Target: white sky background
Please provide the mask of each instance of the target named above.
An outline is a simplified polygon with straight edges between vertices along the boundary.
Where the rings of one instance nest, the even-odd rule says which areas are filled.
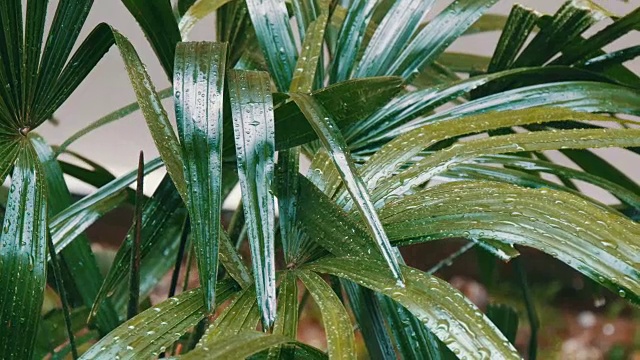
[[[69,136],[87,124],[113,111],[134,101],[135,97],[118,51],[114,46],[71,97],[55,114],[60,123],[55,126],[45,122],[37,131],[52,144],[60,144]],[[148,161],[158,155],[141,113],[136,113],[93,132],[73,144],[69,149],[83,155],[104,166],[118,176],[130,171],[137,166],[138,151],[143,150]],[[130,39],[145,64],[158,90],[169,86],[169,82],[138,25],[119,0],[96,0],[80,38],[84,39],[91,29],[100,22],[106,22],[113,26]],[[454,43],[448,50],[491,56],[499,34],[497,33],[468,36]],[[639,166],[629,166],[633,158],[625,156],[623,151],[605,151],[615,164],[635,179],[640,178]],[[597,2],[615,14],[623,15],[640,5],[640,1],[602,0]],[[557,0],[522,0],[517,2],[545,13],[553,13],[565,1]],[[189,40],[209,40],[213,38],[213,18],[209,18],[196,25]],[[640,33],[632,32],[606,49],[614,50],[640,43]],[[507,14],[516,0],[502,0],[491,9],[492,13]],[[147,177],[145,183],[145,193],[152,193],[163,174],[157,172]],[[70,184],[72,191],[82,193],[91,192],[92,188],[71,179]],[[449,2],[440,0],[431,12],[431,17],[445,7]],[[640,61],[636,60],[626,64],[636,72],[640,71]],[[52,19],[58,1],[51,1],[48,22]],[[169,114],[173,117],[173,105],[171,101],[164,101],[165,107]],[[600,194],[595,193],[597,197],[607,201]],[[233,207],[238,202],[234,198]]]

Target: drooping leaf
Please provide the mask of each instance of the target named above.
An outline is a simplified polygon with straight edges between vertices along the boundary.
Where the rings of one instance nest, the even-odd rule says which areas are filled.
[[[121,0],[122,2],[140,25],[155,52],[169,80],[173,77],[173,67],[175,55],[175,48],[178,42],[182,41],[180,31],[172,9],[170,0],[158,0],[151,2],[143,0]],[[120,48],[122,40],[118,34],[113,33]]]
[[[0,334],[0,356],[7,359],[22,358],[27,359],[31,358],[39,322],[46,280],[46,246],[47,224],[46,186],[43,171],[38,161],[35,152],[29,143],[22,143],[12,176],[12,182],[7,207],[4,215],[2,235],[0,239],[0,286],[3,290],[0,296],[0,326],[3,330]]]
[[[274,172],[274,125],[269,77],[268,73],[230,70],[228,77],[234,129],[239,178],[242,191],[243,207],[247,221],[247,230],[252,256],[253,271],[260,310],[265,329],[271,328],[275,319],[276,309],[275,260],[274,238],[275,222],[274,197],[272,187]]]
[[[368,229],[372,234],[378,249],[387,263],[394,277],[401,283],[402,279],[397,262],[386,235],[377,215],[373,204],[363,181],[359,176],[357,171],[348,151],[345,141],[327,110],[310,96],[302,94],[291,94],[292,99],[296,102],[328,152],[329,152],[343,182],[357,206]]]
[[[188,205],[191,222],[191,233],[198,266],[200,283],[204,294],[207,311],[212,311],[215,307],[215,288],[218,264],[218,242],[221,230],[220,217],[222,202],[221,196],[222,168],[222,102],[226,55],[226,44],[186,42],[177,45],[174,72],[174,95],[179,136],[185,168],[185,177],[188,193]]]
[[[68,272],[86,307],[91,307],[102,283],[103,278],[97,265],[96,260],[86,237],[81,234],[61,252],[61,257],[69,271]],[[30,139],[46,176],[47,190],[47,204],[49,217],[53,217],[72,204],[71,194],[64,180],[62,170],[57,162],[53,151],[40,136],[30,133]],[[96,324],[103,334],[118,326],[119,319],[110,302],[105,302],[102,306],[100,314],[97,318]]]
[[[356,357],[355,340],[350,320],[345,308],[331,288],[320,276],[313,272],[309,271],[299,271],[297,274],[304,284],[320,309],[327,339],[328,347],[328,354],[331,359],[352,359]]]
[[[187,331],[198,323],[206,315],[206,308],[203,301],[204,297],[199,288],[180,294],[144,311],[135,317],[124,323],[101,339],[82,355],[81,359],[101,359],[105,358],[136,359],[156,357]],[[237,291],[232,281],[222,281],[217,284],[218,299],[223,302]]]
[[[388,296],[402,305],[410,311],[419,319],[458,356],[515,359],[521,359],[517,352],[479,309],[446,282],[435,277],[408,267],[402,267],[406,282],[405,287],[398,286],[393,278],[384,271],[385,263],[374,261],[363,262],[352,258],[326,258],[308,265],[308,269],[318,272],[331,274],[348,279],[360,285]]]
[[[171,126],[166,112],[146,70],[133,46],[128,39],[112,28],[115,40],[121,54],[139,104],[157,148],[165,164],[166,168],[183,200],[187,202],[187,191],[184,176],[184,169],[179,142]],[[173,73],[174,48],[171,48],[171,69],[169,73],[171,77]],[[126,0],[130,2],[139,0]]]
[[[530,189],[503,183],[487,181],[458,181],[435,186],[405,197],[384,207],[380,213],[390,237],[400,244],[405,244],[459,236],[472,239],[493,239],[509,244],[517,244],[533,247],[554,256],[599,283],[633,302],[638,302],[640,291],[640,273],[637,268],[638,261],[636,233],[640,230],[638,224],[618,213],[581,197],[566,192],[547,189]],[[446,201],[453,197],[457,201]]]
[[[256,35],[262,51],[266,59],[272,76],[278,90],[283,92],[288,90],[293,76],[297,57],[297,50],[289,21],[289,17],[287,11],[284,0],[246,0],[247,7],[251,20],[256,31]]]

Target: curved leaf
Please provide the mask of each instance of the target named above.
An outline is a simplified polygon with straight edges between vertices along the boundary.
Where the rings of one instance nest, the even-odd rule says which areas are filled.
[[[139,104],[156,146],[165,164],[166,168],[183,200],[187,203],[187,192],[183,169],[184,169],[179,143],[170,123],[166,112],[146,70],[133,46],[125,36],[121,35],[117,30],[112,29],[115,40],[121,54]],[[174,48],[171,48],[171,69],[170,76],[172,76]]]
[[[295,339],[297,335],[298,327],[299,306],[298,299],[298,289],[297,278],[294,272],[287,271],[281,279],[280,288],[278,295],[278,311],[272,334],[283,335]],[[270,350],[268,358],[276,360],[282,358],[291,358],[296,351],[290,347],[278,347]]]
[[[459,357],[521,359],[517,352],[498,330],[482,313],[479,309],[445,281],[411,268],[403,266],[403,273],[406,280],[406,287],[397,286],[393,278],[386,276],[384,263],[373,261],[359,261],[353,258],[326,258],[306,266],[310,270],[325,273],[348,279],[360,285],[388,296],[402,305],[414,314],[420,320]]]
[[[400,245],[440,238],[461,236],[472,239],[492,239],[507,243],[534,247],[555,257],[606,287],[636,303],[640,302],[640,273],[638,266],[640,262],[638,237],[640,225],[618,213],[578,196],[565,192],[548,189],[532,189],[501,183],[486,181],[459,181],[435,186],[386,205],[380,212],[391,237]]]
[[[80,359],[102,359],[106,358],[115,359],[140,359],[156,357],[191,328],[197,324],[205,315],[206,309],[203,301],[204,297],[200,289],[195,289],[169,299],[146,310],[124,323],[101,339],[82,355]],[[232,282],[228,281],[222,281],[217,284],[218,301],[222,301],[234,294],[236,290]]]
[[[247,331],[236,335],[225,339],[225,340],[212,345],[200,347],[179,358],[185,360],[194,359],[243,359],[268,348],[279,345],[294,342],[292,339],[279,335],[267,335],[263,333],[255,331]]]
[[[195,348],[206,347],[212,344],[223,342],[226,338],[234,336],[245,331],[255,330],[259,320],[260,314],[256,300],[256,295],[255,288],[251,287],[243,290],[235,299],[216,319],[214,323],[209,327]]]
[[[194,2],[182,16],[180,19],[178,26],[183,39],[186,40],[190,32],[197,22],[211,14],[222,6],[231,1],[232,0],[199,0]]]
[[[4,215],[2,235],[0,239],[0,288],[4,290],[0,295],[0,326],[3,330],[0,334],[0,357],[8,359],[27,359],[31,358],[39,322],[46,280],[46,252],[47,218],[46,187],[43,170],[37,160],[37,156],[29,143],[23,143],[13,170],[11,186],[6,210]]]
[[[331,359],[352,359],[356,357],[355,340],[350,320],[345,308],[330,286],[318,275],[309,271],[298,271],[297,274],[307,288],[309,292],[320,309],[327,339],[328,347],[328,354]]]
[[[345,142],[335,123],[331,118],[329,113],[309,95],[297,94],[290,94],[291,98],[296,102],[315,131],[323,145],[330,154],[340,176],[357,207],[374,239],[379,250],[394,276],[401,285],[402,276],[399,270],[398,264],[383,228],[379,220],[374,207],[364,183],[358,174],[349,153]]]
[[[230,70],[228,77],[233,118],[239,179],[242,191],[243,207],[247,221],[247,230],[252,256],[253,271],[260,310],[265,330],[272,327],[276,315],[275,252],[274,246],[275,214],[272,185],[274,174],[274,125],[269,77],[267,73],[246,71]]]

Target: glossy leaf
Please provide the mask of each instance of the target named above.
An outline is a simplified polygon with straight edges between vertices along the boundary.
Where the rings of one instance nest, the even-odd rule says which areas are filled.
[[[156,55],[169,79],[173,78],[173,65],[175,54],[175,48],[177,43],[181,41],[181,36],[178,24],[173,14],[170,0],[159,0],[151,2],[143,0],[121,0],[140,25],[156,54]],[[120,34],[114,34],[119,47],[122,40],[118,38]]]
[[[265,56],[271,74],[278,90],[283,92],[288,90],[292,79],[296,63],[297,55],[297,50],[289,21],[289,17],[287,11],[284,0],[247,0],[246,3],[251,20],[256,31],[256,35],[262,51]]]
[[[171,126],[166,112],[146,70],[133,46],[128,39],[115,30],[113,30],[114,37],[121,54],[139,104],[157,148],[165,164],[166,168],[183,200],[188,203],[187,192],[183,169],[184,169],[179,142]],[[173,64],[174,48],[171,52],[171,64]],[[173,71],[168,73],[172,75]]]
[[[298,324],[298,306],[298,289],[297,278],[294,272],[287,271],[281,279],[278,297],[278,310],[276,319],[273,330],[273,334],[286,336],[293,339],[297,338]],[[291,358],[296,350],[289,346],[272,348],[269,352],[269,359]]]
[[[49,224],[52,238],[56,248],[56,253],[61,251],[96,220],[126,200],[127,195],[124,189],[136,181],[137,171],[132,171],[102,187],[95,192],[74,203],[50,219]],[[145,165],[144,172],[146,174],[159,168],[163,164],[159,159],[153,159]]]
[[[234,336],[227,338],[220,342],[207,346],[203,346],[196,349],[185,355],[179,358],[184,360],[209,358],[207,359],[221,359],[246,358],[254,354],[271,347],[295,341],[280,335],[267,335],[263,333],[255,331],[246,331]]]
[[[328,284],[318,275],[310,271],[300,271],[296,273],[309,291],[315,302],[320,309],[327,339],[328,347],[328,354],[331,359],[352,359],[356,357],[355,340],[350,320],[345,308]]]
[[[445,52],[438,57],[438,62],[452,71],[473,74],[486,73],[489,64],[490,58],[483,56],[471,54],[451,52]]]
[[[174,95],[179,138],[181,145],[185,177],[188,193],[188,206],[191,222],[191,237],[194,247],[207,311],[211,312],[215,307],[215,285],[217,277],[219,240],[221,231],[220,216],[222,201],[221,197],[222,163],[222,102],[226,53],[226,44],[188,42],[177,44],[174,74]]]
[[[442,341],[458,356],[519,359],[518,353],[479,309],[446,282],[437,278],[408,267],[402,267],[406,283],[406,287],[398,287],[393,278],[386,275],[384,263],[373,261],[362,262],[351,258],[327,258],[308,265],[308,269],[323,273],[329,273],[339,277],[348,279],[360,285],[388,296],[402,305],[416,316]]]
[[[224,310],[216,319],[214,323],[208,328],[196,347],[208,347],[209,345],[217,343],[224,339],[241,333],[245,331],[255,330],[259,320],[260,316],[256,299],[256,295],[255,288],[251,287],[243,290]]]
[[[183,208],[181,199],[168,176],[165,176],[151,198],[145,204],[142,217],[141,272],[141,293],[143,298],[175,262],[168,256],[176,249],[186,211]],[[129,274],[132,240],[135,232],[131,228],[118,251],[106,277],[94,302],[89,320],[90,323],[94,321],[102,303],[105,299],[110,298],[118,310],[124,309],[126,302],[126,292],[117,290],[123,287]],[[151,271],[162,264],[159,271]]]
[[[501,35],[488,67],[488,72],[494,72],[509,69],[516,58],[519,52],[533,30],[536,22],[539,16],[535,11],[516,4],[513,7],[508,17]]]
[[[260,312],[265,329],[271,328],[275,319],[276,303],[274,230],[275,232],[275,212],[272,185],[274,173],[274,125],[269,77],[268,73],[230,70],[228,78],[232,110],[239,178],[242,191],[243,207],[247,221],[247,230],[252,256],[253,271]]]
[[[406,79],[413,76],[434,60],[457,38],[486,11],[498,0],[461,0],[452,3],[413,38],[411,42],[406,46],[398,56],[393,58],[394,62],[389,64],[380,75],[399,75]]]
[[[552,255],[601,284],[633,302],[640,300],[640,274],[636,268],[640,259],[635,250],[638,246],[634,234],[640,230],[638,224],[616,212],[570,193],[548,189],[530,189],[503,183],[487,181],[459,181],[435,186],[387,205],[381,211],[381,216],[391,237],[403,244],[423,241],[439,238],[460,236],[472,239],[492,239],[511,244],[530,246]],[[453,202],[445,200],[453,198],[460,199]],[[402,234],[408,235],[404,240]]]
[[[46,279],[46,246],[47,224],[46,186],[43,172],[33,148],[27,143],[23,143],[12,174],[12,182],[7,207],[4,215],[2,235],[0,239],[0,288],[4,289],[0,297],[0,326],[3,330],[0,334],[0,356],[7,359],[20,358],[31,358],[40,317]]]
[[[330,64],[330,77],[333,82],[338,82],[347,80],[350,76],[355,64],[356,58],[364,37],[365,32],[373,14],[377,1],[371,0],[356,0],[350,4],[343,22],[342,22],[338,36],[332,64]]]
[[[290,92],[310,93],[313,88],[313,84],[317,69],[319,70],[319,62],[323,54],[323,43],[325,29],[328,19],[328,15],[325,11],[315,20],[310,24],[307,35],[302,45],[302,51],[296,65],[294,74],[290,86]]]
[[[68,268],[68,272],[85,306],[91,307],[102,283],[103,279],[86,236],[81,234],[61,252],[61,256]],[[47,190],[47,200],[48,216],[53,217],[71,205],[73,200],[70,192],[64,180],[62,170],[57,162],[53,151],[39,135],[30,134],[31,143],[37,155],[46,176]],[[101,312],[96,321],[98,328],[105,333],[116,327],[119,322],[118,316],[110,303],[106,301],[102,306]]]
[[[333,161],[345,186],[358,208],[363,219],[374,239],[378,249],[387,263],[392,273],[399,283],[402,283],[402,277],[400,273],[397,261],[394,255],[384,230],[379,220],[373,204],[364,183],[360,178],[348,151],[345,141],[330,114],[309,95],[297,94],[291,94],[292,99],[296,102],[305,115],[308,121],[315,131],[323,145],[330,154]]]
[[[101,359],[105,358],[136,359],[156,357],[191,328],[197,324],[206,314],[206,308],[203,301],[204,297],[199,288],[180,294],[144,311],[135,317],[124,323],[92,346],[87,352],[82,355],[81,359]],[[222,281],[217,284],[218,300],[223,301],[235,293],[236,289],[231,281]]]

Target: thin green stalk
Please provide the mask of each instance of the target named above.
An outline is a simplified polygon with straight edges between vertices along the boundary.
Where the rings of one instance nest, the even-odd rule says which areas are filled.
[[[55,248],[50,233],[47,233],[47,245],[54,274],[55,281],[61,300],[66,329],[71,349],[72,356],[74,360],[78,359],[79,356],[75,342],[70,315],[70,308],[62,277],[57,255],[55,252]]]
[[[190,244],[187,256],[187,265],[185,271],[185,275],[183,283],[183,287],[182,291],[184,292],[187,291],[189,282],[190,274],[194,257],[193,254],[193,248],[192,244]]]
[[[179,274],[180,272],[188,237],[190,226],[190,219],[187,215],[184,225],[181,236],[180,243],[172,275],[168,297],[170,298],[175,296]]]
[[[533,302],[531,296],[527,280],[526,273],[523,268],[521,257],[514,258],[514,265],[520,286],[521,286],[527,312],[528,319],[530,324],[531,332],[528,346],[529,360],[535,360],[537,356],[537,336],[539,328],[539,319]]]

